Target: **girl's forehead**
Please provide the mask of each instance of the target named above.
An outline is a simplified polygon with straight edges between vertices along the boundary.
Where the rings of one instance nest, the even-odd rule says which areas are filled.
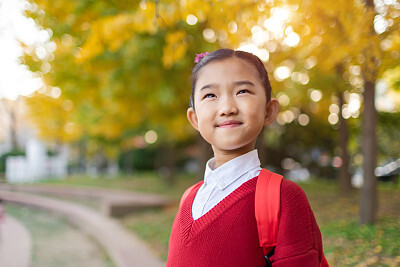
[[[215,83],[224,83],[240,79],[244,79],[251,80],[255,82],[261,83],[258,72],[255,66],[244,60],[239,58],[232,57],[227,59],[217,60],[209,63],[202,68],[199,72],[196,84],[196,88],[210,82]]]

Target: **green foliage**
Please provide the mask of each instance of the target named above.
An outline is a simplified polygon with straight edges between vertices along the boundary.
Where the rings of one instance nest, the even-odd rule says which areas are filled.
[[[276,142],[272,135],[273,148],[286,143],[289,148],[303,152],[305,146],[322,146],[333,154],[337,143],[334,130],[327,122],[330,104],[337,103],[338,92],[362,93],[363,79],[376,80],[388,69],[396,66],[400,44],[397,31],[400,16],[393,17],[399,6],[395,4],[383,4],[382,17],[391,22],[386,30],[379,35],[371,29],[376,12],[364,1],[306,1],[205,1],[191,0],[180,3],[173,1],[91,1],[35,0],[38,9],[27,12],[43,29],[50,28],[53,34],[51,40],[58,47],[41,61],[31,48],[26,50],[25,63],[34,71],[40,71],[42,64],[51,63],[51,71],[42,75],[47,86],[28,100],[32,120],[37,124],[42,137],[51,141],[72,143],[88,139],[95,143],[111,158],[117,159],[118,151],[128,151],[134,149],[131,139],[143,133],[143,129],[158,131],[160,141],[175,142],[190,139],[194,133],[185,117],[191,85],[189,79],[195,54],[223,47],[237,48],[241,43],[249,41],[256,26],[262,28],[270,38],[258,46],[269,53],[269,59],[266,63],[275,94],[284,93],[290,97],[290,104],[281,107],[281,112],[292,111],[296,114],[294,120],[282,128],[274,137],[282,137],[286,132],[285,142]],[[278,10],[288,11],[290,15],[278,32],[266,31],[265,22]],[[280,66],[289,66],[293,75],[279,82],[273,72]],[[298,46],[291,47],[284,43],[291,32],[297,34],[300,39]],[[324,98],[317,102],[310,101],[309,88],[321,90]],[[358,136],[350,138],[351,153],[359,152],[359,132],[353,131]],[[300,113],[310,116],[310,124],[304,127],[295,124]],[[59,98],[52,98],[51,91],[53,86],[60,88],[62,93]],[[197,23],[191,26],[186,21],[189,14],[197,16]],[[215,36],[209,40],[203,36],[204,30],[212,30]],[[394,87],[399,83],[396,70],[391,79]],[[356,128],[359,119],[349,119],[350,127]],[[301,82],[296,78],[299,74],[307,76],[308,82]],[[314,59],[316,66],[306,66],[310,59]],[[351,72],[354,67],[360,68],[359,73]],[[301,138],[295,139],[296,133],[303,133]],[[322,133],[316,139],[314,132]],[[293,141],[287,144],[286,139]]]
[[[126,158],[131,159],[130,165],[134,168],[134,171],[146,171],[153,170],[155,166],[154,167],[155,164],[154,160],[156,157],[156,151],[154,147],[152,148],[147,148],[130,150],[120,154],[119,163],[120,168],[123,169],[125,164],[129,164],[129,162],[126,162]]]
[[[395,159],[393,160],[400,158],[400,131],[399,127],[400,123],[400,112],[378,112],[378,124],[377,133],[378,137],[379,159],[381,164],[388,160],[388,158]]]
[[[159,131],[161,139],[166,135],[171,139],[182,139],[192,132],[187,130],[185,115],[190,85],[188,79],[195,52],[203,46],[211,47],[202,37],[202,27],[192,27],[177,17],[169,21],[167,27],[162,20],[159,24],[154,21],[155,11],[154,3],[146,2],[145,10],[137,1],[129,4],[115,3],[111,4],[106,1],[89,2],[73,1],[68,2],[58,1],[57,6],[53,1],[37,0],[38,10],[28,15],[35,17],[43,9],[47,15],[37,20],[40,25],[51,28],[53,33],[52,41],[58,46],[54,54],[54,59],[51,63],[52,71],[44,75],[47,85],[61,87],[62,93],[58,101],[47,96],[48,102],[43,101],[46,91],[34,96],[29,103],[32,111],[41,107],[45,109],[54,102],[59,102],[62,108],[52,112],[47,112],[57,127],[49,128],[41,113],[35,112],[31,116],[39,126],[42,136],[48,139],[67,141],[75,141],[84,136],[91,138],[101,138],[122,143],[128,138],[127,132],[133,133],[139,127],[154,128]],[[25,62],[34,70],[37,59],[34,54],[27,56]],[[162,2],[159,7],[161,12],[170,12],[164,9],[170,4]],[[65,16],[65,10],[75,10],[71,16]],[[71,116],[63,116],[67,112]]]
[[[12,156],[25,156],[25,151],[19,150],[13,150],[11,151],[6,153],[0,156],[0,173],[4,173],[5,171],[6,165],[6,161],[7,157]]]
[[[399,91],[400,89],[400,66],[397,66],[397,67],[389,69],[385,72],[384,76],[385,78],[388,82],[391,89]]]

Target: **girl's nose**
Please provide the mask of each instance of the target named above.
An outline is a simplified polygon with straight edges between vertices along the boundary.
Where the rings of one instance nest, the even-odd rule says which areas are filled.
[[[234,115],[238,113],[238,109],[235,100],[231,97],[223,97],[221,98],[220,99],[219,108],[219,112],[221,116],[225,116]]]

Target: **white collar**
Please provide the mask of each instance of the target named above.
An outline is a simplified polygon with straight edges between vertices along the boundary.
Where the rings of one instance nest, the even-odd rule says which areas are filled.
[[[215,157],[209,160],[206,165],[204,183],[205,185],[212,184],[216,183],[220,190],[224,189],[238,179],[243,175],[249,171],[255,168],[260,166],[260,162],[258,156],[257,150],[255,149],[247,153],[237,157],[225,163],[217,168],[214,167],[216,166]]]

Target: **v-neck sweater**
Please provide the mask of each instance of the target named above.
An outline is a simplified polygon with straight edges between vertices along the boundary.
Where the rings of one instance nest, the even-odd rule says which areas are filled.
[[[204,175],[204,183],[199,188],[194,199],[192,207],[192,216],[194,220],[199,218],[210,210],[223,199],[247,181],[259,175],[261,169],[257,151],[256,149],[251,151],[228,161],[217,168],[215,158],[210,159],[206,164],[206,167]]]
[[[198,183],[181,204],[172,227],[169,245],[169,251],[167,266],[266,266],[262,249],[259,245],[257,225],[255,218],[254,200],[257,176],[242,185],[226,197],[208,212],[196,220],[192,219],[192,204],[197,191],[202,182]],[[280,221],[274,259],[274,266],[278,267],[295,266],[319,266],[322,253],[322,244],[320,232],[304,192],[296,183],[283,179],[281,187],[281,208]]]

